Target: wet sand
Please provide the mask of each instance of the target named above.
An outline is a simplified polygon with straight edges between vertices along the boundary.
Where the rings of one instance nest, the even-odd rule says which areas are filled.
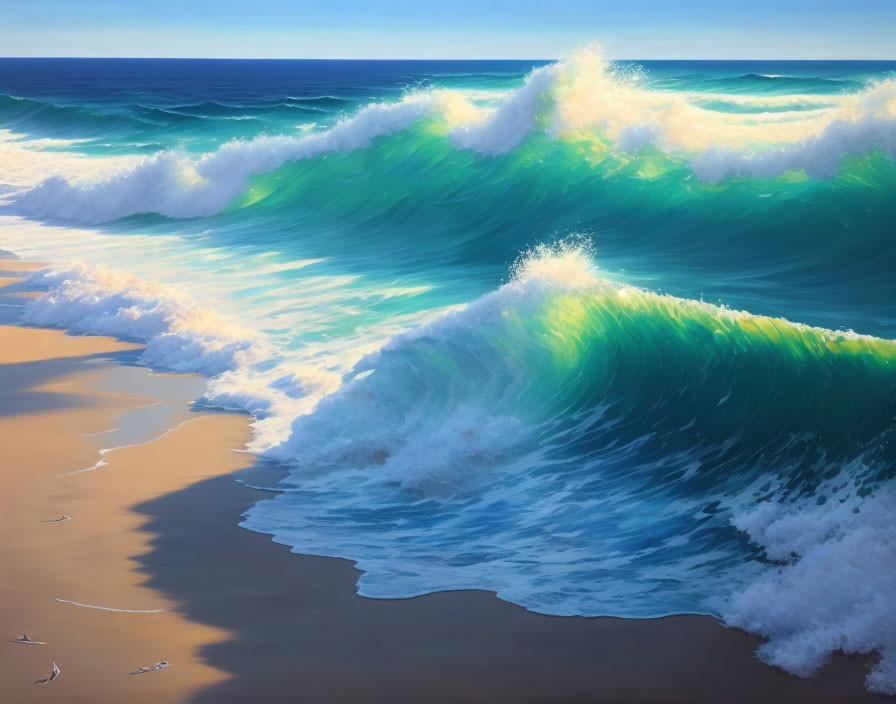
[[[97,337],[71,337],[61,332],[0,325],[0,563],[3,567],[0,583],[0,702],[176,703],[285,702],[408,702],[833,702],[894,701],[864,692],[864,659],[839,657],[817,679],[803,680],[759,663],[752,654],[760,640],[705,617],[684,616],[653,620],[559,618],[533,614],[484,592],[450,592],[406,600],[371,600],[354,593],[358,571],[348,561],[290,554],[287,548],[237,526],[238,516],[266,493],[241,486],[235,479],[266,485],[276,481],[277,471],[233,450],[249,439],[248,418],[236,414],[194,413],[187,402],[195,393],[197,378],[152,375],[133,364],[137,346]],[[105,466],[66,476],[96,464],[104,437],[140,441],[104,455]],[[172,663],[166,669],[132,677],[130,671],[163,660]],[[98,610],[55,601],[49,597],[147,613]],[[54,660],[63,674],[46,688],[32,682],[48,675]],[[0,277],[12,278],[26,264],[0,262]],[[25,633],[49,644],[34,647],[7,642]],[[0,300],[12,311],[24,292],[0,292]],[[161,404],[171,413],[148,420],[139,410]],[[176,418],[179,425],[164,434],[165,419]],[[145,438],[130,427],[145,422]],[[70,522],[41,523],[68,514]]]

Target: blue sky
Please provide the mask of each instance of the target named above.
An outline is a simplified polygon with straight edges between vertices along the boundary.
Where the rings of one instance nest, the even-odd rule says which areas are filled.
[[[560,0],[392,0],[85,0],[1,0],[0,5],[0,56],[122,56],[323,58],[555,58],[585,43],[598,42],[609,58],[819,58],[896,59],[896,0],[622,0],[610,1]]]

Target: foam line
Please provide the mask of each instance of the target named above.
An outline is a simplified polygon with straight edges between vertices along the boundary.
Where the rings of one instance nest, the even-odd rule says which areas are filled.
[[[150,444],[166,436],[175,430],[190,422],[198,419],[198,415],[196,418],[190,418],[171,428],[166,429],[158,435],[144,441],[99,450],[100,460],[92,466],[60,475],[60,478],[66,477],[93,471],[101,467],[110,464],[104,458],[108,453],[133,447],[137,447]]]
[[[133,609],[124,609],[83,603],[59,598],[52,596],[50,598],[58,602],[73,605],[80,607],[91,609],[107,611],[125,613],[160,613],[164,611],[163,609],[151,609],[147,610]]]

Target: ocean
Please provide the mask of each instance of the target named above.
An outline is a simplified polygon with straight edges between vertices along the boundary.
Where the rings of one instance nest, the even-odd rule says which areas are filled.
[[[238,522],[302,553],[349,558],[362,570],[357,592],[368,597],[401,598],[447,590],[478,589],[544,614],[643,618],[674,614],[708,614],[767,638],[758,656],[793,673],[810,676],[837,650],[880,654],[867,675],[870,690],[896,693],[896,342],[896,62],[734,61],[605,61],[593,47],[556,61],[353,61],[0,59],[0,248],[54,265],[30,278],[47,293],[27,305],[22,322],[146,343],[140,362],[154,369],[205,374],[209,381],[199,406],[249,412],[258,462],[284,468],[284,479]]]

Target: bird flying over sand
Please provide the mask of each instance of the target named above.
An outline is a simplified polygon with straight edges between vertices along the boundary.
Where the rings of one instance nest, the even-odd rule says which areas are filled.
[[[40,522],[47,523],[53,523],[62,522],[66,521],[71,520],[71,517],[67,515],[63,514],[60,518],[56,519],[48,520],[44,520]]]
[[[163,660],[153,665],[148,667],[144,666],[137,669],[128,674],[135,675],[142,674],[153,671],[162,669],[168,666],[170,664],[168,662]]]
[[[34,684],[39,686],[48,684],[52,682],[59,676],[61,672],[55,662],[53,662],[51,674],[47,678],[36,680]]]
[[[47,643],[41,642],[33,640],[25,634],[21,638],[17,639],[11,640],[11,642],[25,644],[32,644],[43,645]]]

